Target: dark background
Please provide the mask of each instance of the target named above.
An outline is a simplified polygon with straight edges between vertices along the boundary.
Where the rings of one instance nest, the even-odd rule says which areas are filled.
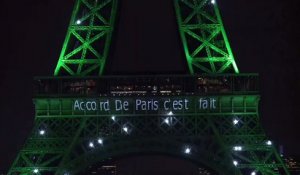
[[[250,1],[238,0],[217,0],[228,36],[239,68],[242,73],[259,72],[261,80],[261,115],[262,123],[268,136],[278,145],[283,145],[286,155],[300,155],[300,121],[299,117],[300,107],[299,99],[300,95],[300,64],[298,60],[300,55],[300,46],[299,42],[300,36],[299,12],[300,2],[296,0],[254,0]],[[32,101],[32,81],[34,76],[52,75],[58,59],[68,25],[73,6],[75,0],[28,0],[24,1],[16,0],[0,0],[0,7],[1,53],[0,72],[1,77],[0,84],[0,168],[5,170],[9,167],[28,135],[33,125],[34,115],[34,107]],[[185,72],[186,68],[171,0],[120,0],[121,4],[119,23],[116,32],[116,40],[113,46],[111,56],[112,60],[108,65],[107,73],[136,72],[142,73],[151,72]]]

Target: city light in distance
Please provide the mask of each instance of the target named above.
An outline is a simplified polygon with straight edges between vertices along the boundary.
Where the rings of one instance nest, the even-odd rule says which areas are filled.
[[[238,161],[234,160],[233,163],[234,166],[237,166],[238,165]]]

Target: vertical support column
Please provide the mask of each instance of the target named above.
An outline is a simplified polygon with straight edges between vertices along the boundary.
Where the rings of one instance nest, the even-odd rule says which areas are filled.
[[[75,6],[71,19],[66,37],[54,74],[55,76],[64,75],[77,76],[96,75],[100,75],[103,73],[108,55],[113,33],[117,7],[117,0],[77,0]]]
[[[220,15],[217,5],[215,0],[174,0],[177,20],[182,41],[189,69],[191,74],[204,73],[224,73],[228,72],[233,73],[240,73],[236,65],[225,31]]]

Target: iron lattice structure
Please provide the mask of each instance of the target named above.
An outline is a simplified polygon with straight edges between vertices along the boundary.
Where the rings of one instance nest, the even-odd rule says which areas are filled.
[[[54,75],[70,75],[74,76],[99,75],[103,73],[111,42],[117,8],[117,0],[77,0],[67,34]],[[190,73],[214,73],[239,72],[234,59],[222,22],[216,2],[207,0],[185,0],[183,1],[175,0],[174,4],[177,16],[178,25]]]
[[[55,71],[54,75],[68,75],[77,76],[96,75],[100,75],[103,73],[110,46],[116,13],[117,7],[117,0],[76,0],[75,8],[72,15],[67,34]]]
[[[191,74],[198,73],[218,73],[233,72],[238,73],[239,71],[235,62],[233,54],[226,34],[224,28],[217,5],[215,0],[183,0],[181,1],[177,0],[174,1],[180,33],[189,69]]]
[[[286,167],[272,142],[268,140],[261,126],[258,111],[259,102],[258,79],[257,74],[237,74],[238,70],[225,33],[216,2],[204,0],[175,0],[174,3],[181,37],[189,68],[191,74],[206,73],[202,75],[180,76],[154,76],[88,77],[87,75],[102,75],[109,50],[117,8],[117,0],[77,0],[65,42],[54,75],[69,75],[66,77],[36,78],[36,84],[37,92],[34,100],[35,106],[35,125],[29,138],[13,163],[7,175],[27,175],[31,174],[50,175],[69,175],[81,173],[90,165],[109,158],[124,155],[140,153],[159,153],[182,157],[191,160],[200,165],[205,165],[221,175],[255,175],[290,175]],[[170,108],[160,108],[149,110],[135,110],[131,108],[126,111],[124,105],[122,110],[105,110],[105,102],[116,102],[117,100],[131,104],[138,100],[149,101],[151,107],[151,101],[157,100],[161,103],[171,100],[173,104]],[[214,110],[199,110],[199,104],[204,99],[212,99]],[[92,106],[76,107],[78,100],[83,104],[96,104],[94,111]],[[179,102],[174,105],[175,101],[181,101],[182,107],[179,111]],[[236,74],[223,74],[229,72]]]

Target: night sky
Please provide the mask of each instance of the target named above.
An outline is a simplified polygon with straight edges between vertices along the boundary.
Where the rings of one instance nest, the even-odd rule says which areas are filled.
[[[242,73],[260,73],[261,101],[260,107],[261,120],[267,134],[276,144],[283,145],[286,154],[300,156],[300,104],[299,100],[300,94],[300,42],[300,1],[296,0],[217,0],[219,5],[229,40],[239,68]],[[34,107],[32,101],[32,92],[33,88],[32,81],[34,76],[52,76],[58,59],[69,22],[74,0],[0,0],[0,7],[1,54],[0,109],[0,170],[8,168],[25,141],[33,125],[34,115]],[[110,55],[107,74],[123,73],[172,72],[187,72],[184,59],[171,0],[121,0],[120,9],[114,44]]]

